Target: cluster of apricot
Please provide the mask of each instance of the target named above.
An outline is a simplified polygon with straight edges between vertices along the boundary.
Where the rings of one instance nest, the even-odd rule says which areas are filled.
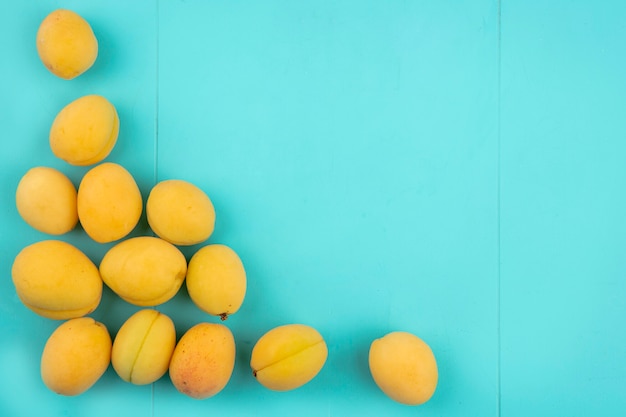
[[[97,266],[77,247],[60,239],[46,239],[27,246],[16,257],[11,271],[17,295],[27,308],[46,318],[65,321],[49,336],[41,357],[41,375],[46,386],[62,395],[77,395],[90,388],[111,364],[122,380],[135,384],[151,384],[168,373],[173,384],[180,392],[198,399],[212,397],[226,386],[234,369],[236,348],[234,336],[225,324],[203,322],[188,329],[178,341],[172,319],[153,308],[170,300],[185,282],[191,300],[201,310],[224,320],[239,309],[245,298],[247,279],[242,261],[231,247],[220,244],[207,244],[195,252],[188,262],[178,246],[203,244],[212,235],[215,222],[215,211],[208,194],[190,182],[176,179],[164,180],[154,185],[145,203],[147,221],[154,235],[128,237],[138,223],[144,208],[142,195],[131,173],[119,164],[104,161],[117,143],[120,123],[115,106],[101,95],[87,95],[74,100],[59,112],[50,128],[49,143],[54,155],[71,165],[90,166],[77,188],[64,173],[56,169],[39,166],[31,169],[20,179],[16,192],[16,203],[19,214],[33,228],[51,235],[65,234],[80,224],[85,233],[97,243],[113,243]],[[315,328],[302,324],[286,324],[267,331],[255,344],[250,359],[253,374],[264,387],[279,391],[295,389],[312,380],[324,366],[328,353],[326,342]],[[437,366],[431,349],[420,338],[405,332],[393,332],[373,342],[370,348],[369,365],[374,382],[391,398],[404,404],[422,404],[433,395],[437,382]],[[94,63],[98,54],[97,40],[88,22],[72,11],[59,9],[44,18],[37,34],[37,49],[44,65],[54,74],[65,79],[71,79],[87,71]],[[98,308],[104,284],[125,301],[143,308],[128,318],[112,340],[106,325],[86,316]]]

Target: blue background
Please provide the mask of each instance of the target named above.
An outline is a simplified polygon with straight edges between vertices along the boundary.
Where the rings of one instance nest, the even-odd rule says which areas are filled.
[[[0,187],[0,414],[15,416],[171,416],[175,415],[284,416],[621,416],[626,408],[626,95],[626,3],[619,1],[534,0],[350,1],[127,1],[123,0],[18,2],[1,0],[0,119],[2,141]],[[121,382],[111,367],[90,391],[71,399],[49,392],[39,377],[39,358],[47,337],[59,323],[36,316],[19,303],[9,275],[13,258],[26,245],[49,237],[29,228],[16,212],[14,196],[18,181],[29,168],[40,165],[61,168],[77,185],[88,168],[72,167],[51,155],[47,133],[58,110],[77,97],[93,93],[102,94],[116,105],[122,123],[118,143],[107,160],[121,163],[134,175],[145,197],[159,179],[180,178],[195,182],[212,198],[218,215],[212,242],[228,244],[239,253],[248,271],[248,295],[241,310],[227,320],[239,347],[233,378],[218,396],[200,402],[177,393],[166,376],[152,385],[139,387]],[[439,364],[440,382],[432,400],[418,409],[393,403],[375,387],[366,365],[370,341],[392,330],[412,331],[431,345]],[[270,392],[255,382],[248,365],[252,345],[269,328],[294,321],[314,326],[326,337],[330,355],[322,372],[310,384],[289,393]],[[48,73],[37,57],[34,40],[39,23],[51,11],[60,7],[74,10],[90,21],[100,45],[97,63],[81,77],[67,82]],[[196,322],[217,320],[194,307],[184,289],[160,309],[174,319],[179,336]],[[105,322],[112,335],[136,309],[107,291],[93,317]],[[78,229],[62,237],[83,249],[97,264],[110,245],[95,244]],[[133,235],[150,234],[144,216]],[[198,246],[183,249],[189,257]]]

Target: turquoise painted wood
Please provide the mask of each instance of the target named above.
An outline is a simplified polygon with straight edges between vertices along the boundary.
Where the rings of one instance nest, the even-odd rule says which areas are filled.
[[[621,416],[626,406],[626,280],[622,253],[626,247],[626,180],[623,111],[626,99],[624,6],[619,2],[478,0],[426,2],[328,1],[315,2],[265,1],[50,1],[1,3],[0,113],[4,151],[0,153],[0,268],[5,279],[0,280],[0,415],[21,416],[155,416],[223,414],[234,416],[412,416],[587,416],[597,411],[604,416]],[[62,169],[77,185],[88,168],[71,167],[53,156],[46,140],[53,117],[70,100],[91,92],[105,95],[117,106],[121,122],[119,142],[107,160],[122,164],[135,176],[145,199],[155,182],[175,177],[195,182],[212,198],[218,216],[211,242],[228,244],[239,253],[247,269],[249,284],[244,307],[227,321],[238,347],[234,373],[227,387],[214,398],[198,401],[179,394],[166,376],[150,386],[135,386],[122,382],[111,367],[88,392],[73,398],[58,396],[42,385],[38,362],[47,337],[59,323],[36,316],[19,302],[10,277],[13,258],[24,246],[49,237],[30,228],[16,213],[14,195],[19,178],[31,167],[41,165]],[[440,382],[432,401],[416,408],[395,404],[378,390],[368,373],[367,352],[372,340],[392,330],[412,331],[430,344],[439,362]],[[272,326],[297,322],[315,326],[326,338],[330,355],[321,373],[305,387],[286,393],[270,392],[255,382],[248,364],[253,343]],[[50,75],[38,59],[34,44],[37,27],[48,12],[61,7],[75,10],[91,22],[101,47],[95,67],[75,80],[65,81]],[[195,323],[220,321],[197,310],[183,288],[173,299],[157,308],[173,318],[179,336]],[[107,290],[93,317],[105,323],[113,336],[127,317],[137,310]],[[93,243],[79,228],[62,237],[83,249],[97,264],[110,246]],[[132,235],[151,234],[144,216]],[[201,245],[182,248],[189,258]]]
[[[626,230],[622,214],[626,208],[626,173],[624,169],[626,126],[621,115],[626,104],[626,81],[623,76],[626,4],[614,1],[588,2],[579,1],[517,2],[507,1],[502,6],[501,201],[501,392],[503,416],[552,415],[574,416],[601,415],[620,416],[626,408],[626,302],[626,284],[623,252],[626,247]]]

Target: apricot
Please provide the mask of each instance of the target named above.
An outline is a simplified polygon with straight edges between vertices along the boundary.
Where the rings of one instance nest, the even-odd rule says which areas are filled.
[[[42,232],[53,235],[60,235],[73,230],[78,221],[77,206],[77,190],[69,178],[61,172],[53,168],[43,167],[34,167],[27,171],[19,182],[16,192],[16,204],[19,215],[32,227]]]
[[[390,398],[400,403],[408,405],[418,405],[427,402],[435,392],[438,380],[438,371],[436,361],[432,350],[422,339],[408,332],[392,332],[372,342],[369,353],[369,367],[373,378],[377,386]]]
[[[137,312],[127,319],[118,331],[113,343],[111,360],[113,368],[122,380],[138,385],[149,384],[158,380],[167,372],[170,360],[176,344],[176,334],[174,324],[168,316],[153,309],[145,309]]]
[[[44,383],[49,389],[61,395],[74,396],[83,393],[93,386],[105,372],[109,365],[112,345],[109,333],[105,325],[88,317],[82,317],[69,320],[60,325],[51,335],[45,345],[41,359],[41,376]]]
[[[138,306],[155,306],[166,302],[176,294],[182,285],[187,269],[186,259],[180,250],[173,245],[159,238],[150,236],[141,236],[124,240],[111,247],[104,255],[99,268],[102,279],[107,286],[125,301]]]
[[[59,9],[52,12],[44,18],[39,27],[36,38],[36,44],[38,55],[45,66],[50,72],[59,77],[67,80],[72,79],[82,74],[92,66],[96,60],[98,53],[98,44],[97,39],[91,27],[87,21],[75,12],[63,9]]]
[[[263,335],[253,347],[250,364],[257,381],[267,388],[276,391],[288,391],[302,386],[310,381],[320,372],[324,365],[328,354],[327,346],[321,334],[315,329],[309,326],[301,324],[289,324],[274,328]]]
[[[107,162],[96,166],[88,171],[82,179],[77,192],[77,211],[80,222],[86,233],[95,241],[101,243],[106,243],[118,240],[128,235],[137,224],[141,216],[143,205],[141,193],[132,175],[124,167],[115,163]]]
[[[156,235],[176,245],[191,245],[200,243],[208,239],[213,232],[215,221],[215,213],[213,205],[206,193],[193,184],[183,180],[165,180],[156,184],[152,189],[147,199],[146,210],[148,223]]]
[[[95,310],[100,303],[103,284],[97,268],[93,262],[81,251],[71,244],[57,240],[43,240],[26,247],[19,252],[12,265],[12,279],[18,296],[25,306],[41,316],[53,319],[62,320],[84,316]]]
[[[186,279],[187,290],[192,301],[202,310],[211,315],[219,316],[224,320],[230,315],[238,311],[243,302],[246,291],[246,275],[244,267],[238,255],[230,247],[219,244],[212,244],[199,249],[192,257],[189,262]]]
[[[67,105],[56,115],[50,130],[49,139],[50,146],[54,155],[72,165],[83,166],[93,165],[100,162],[108,156],[116,144],[119,132],[119,118],[115,107],[105,98],[99,95],[89,95],[78,98]]]
[[[170,378],[173,384],[178,391],[190,397],[197,399],[205,399],[213,396],[220,392],[228,384],[234,368],[236,347],[234,338],[230,330],[225,325],[214,323],[199,323],[188,330],[181,338],[176,346],[170,362],[169,371]]]

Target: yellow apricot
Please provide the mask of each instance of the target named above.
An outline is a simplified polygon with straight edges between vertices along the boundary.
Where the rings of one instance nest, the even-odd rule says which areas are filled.
[[[68,232],[75,227],[78,221],[77,208],[77,189],[65,174],[53,168],[43,167],[34,167],[27,171],[18,184],[16,192],[16,203],[17,209],[22,218],[32,227],[39,231],[53,235],[60,235]]]
[[[193,302],[202,310],[212,315],[219,316],[224,320],[230,315],[238,311],[243,302],[246,291],[246,275],[243,264],[237,254],[227,246],[219,244],[212,244],[199,249],[192,257],[189,262],[186,279],[186,284],[189,295]]]
[[[113,343],[111,361],[115,371],[124,381],[139,385],[149,384],[158,380],[167,372],[169,364],[176,342],[176,336],[174,324],[168,316],[152,309],[145,309],[137,312],[127,319],[118,332]]]
[[[374,381],[383,392],[392,399],[400,403],[408,405],[416,405],[423,404],[431,398],[435,391],[438,380],[438,371],[436,361],[432,350],[423,340],[412,334],[405,332],[392,332],[372,342],[369,353],[369,367]]]
[[[86,233],[95,241],[101,243],[106,243],[118,240],[128,235],[138,223],[143,209],[143,203],[141,193],[132,175],[123,167],[117,163],[105,162],[91,169],[85,174],[79,186],[77,194],[77,211],[80,222]]]
[[[79,98],[66,105],[56,116],[50,129],[49,140],[50,146],[54,155],[72,165],[83,166],[96,164],[108,156],[117,142],[119,131],[119,118],[115,107],[105,98],[99,95],[88,95]]]
[[[320,333],[312,327],[301,324],[289,324],[274,328],[263,335],[257,342],[252,351],[250,364],[257,381],[267,388],[276,391],[288,391],[299,387],[311,381],[322,369],[327,358],[328,352],[326,344]]]
[[[44,383],[49,389],[61,395],[72,396],[83,393],[95,384],[104,373],[109,365],[112,345],[109,333],[105,325],[88,317],[82,317],[69,320],[60,325],[51,335],[45,345],[41,359],[41,376]]]
[[[98,42],[88,22],[78,14],[69,10],[59,9],[50,13],[40,24],[36,38],[36,45],[39,56],[43,63],[50,72],[59,77],[68,80],[77,77],[89,69],[94,63],[98,54]]]
[[[196,399],[203,399],[211,397],[220,392],[228,384],[234,368],[236,347],[234,338],[230,330],[225,325],[214,323],[199,323],[188,330],[181,338],[176,346],[170,362],[169,373],[172,383],[179,392]]]
[[[208,196],[198,187],[186,181],[180,180],[166,180],[158,183],[153,187],[147,200],[146,209],[148,223],[156,235],[176,245],[191,245],[200,243],[208,239],[214,230],[215,218],[214,206]]]
[[[16,257],[12,266],[12,279],[18,296],[25,306],[41,316],[53,319],[62,320],[84,316],[95,310],[100,303],[103,285],[97,268],[89,258],[77,248],[70,244],[59,240],[43,240],[28,246],[21,250]]]
[[[105,284],[120,297],[129,303],[140,306],[154,306],[164,303],[173,297],[179,290],[184,280],[187,268],[186,259],[177,247],[157,237],[142,236],[126,239],[116,244],[107,251],[102,260],[99,267],[101,276]]]

